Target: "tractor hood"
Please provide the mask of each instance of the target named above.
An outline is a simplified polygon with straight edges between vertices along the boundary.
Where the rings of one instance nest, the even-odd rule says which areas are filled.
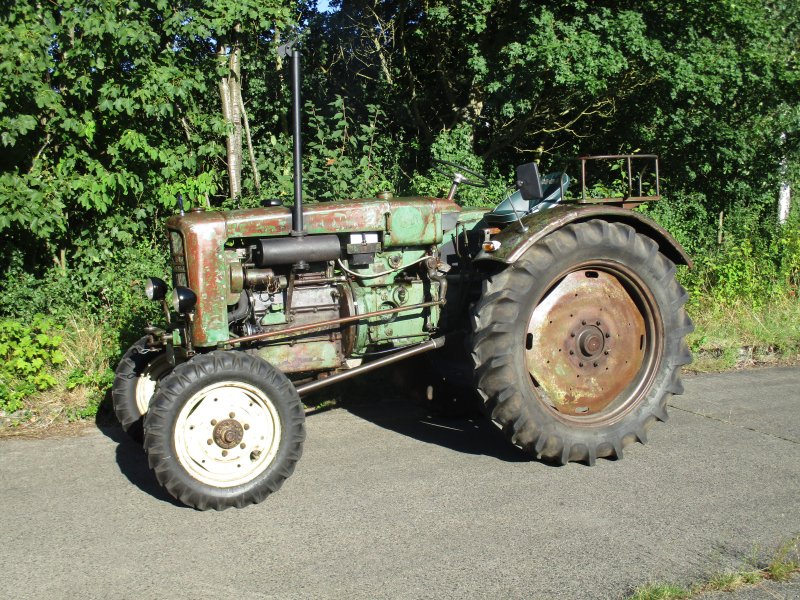
[[[440,243],[442,239],[443,216],[446,230],[450,221],[454,225],[461,208],[450,200],[425,197],[358,199],[319,203],[308,202],[303,205],[305,231],[310,235],[358,232],[383,232],[384,247]],[[226,239],[256,237],[273,237],[290,235],[292,228],[292,217],[290,207],[279,206],[223,212],[195,210],[183,216],[175,215],[168,219],[167,228],[188,234],[199,229],[213,229],[215,236],[222,236]]]

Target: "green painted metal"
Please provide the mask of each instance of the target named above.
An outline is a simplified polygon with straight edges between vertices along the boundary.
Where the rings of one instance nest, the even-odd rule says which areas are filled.
[[[350,270],[362,277],[359,285],[368,288],[384,286],[393,283],[398,274],[405,266],[414,264],[427,255],[427,248],[407,248],[393,249],[377,253],[372,264],[360,267],[352,266]]]
[[[264,326],[271,326],[285,324],[287,323],[286,314],[284,310],[284,304],[273,304],[260,321],[260,324]]]
[[[430,337],[427,325],[431,328],[439,321],[440,307],[430,307],[382,317],[376,317],[359,323],[356,327],[356,340],[353,356],[362,356],[369,347],[385,344],[404,345],[425,341]],[[428,301],[425,288],[427,284],[418,280],[412,282],[376,287],[365,287],[353,284],[351,288],[358,307],[358,313],[364,313],[422,303]],[[438,299],[438,284],[434,283],[430,286],[434,301]]]
[[[441,240],[441,215],[443,211],[456,212],[460,209],[453,202],[441,199],[422,197],[409,197],[390,199],[359,199],[320,203],[309,202],[304,204],[304,225],[308,235],[353,232],[382,232],[386,235],[386,246],[398,246],[436,243]],[[281,206],[264,208],[229,211],[224,214],[227,238],[265,237],[286,236],[291,232],[291,213],[289,208]]]
[[[339,346],[327,340],[320,340],[293,344],[285,343],[262,346],[254,350],[256,354],[285,373],[291,373],[318,370],[322,371],[335,369],[342,366],[344,358],[339,351]]]
[[[386,223],[384,239],[385,246],[390,247],[425,244],[434,244],[440,242],[442,238],[441,213],[432,202],[428,201],[421,204],[417,202],[408,202],[392,206],[386,215]]]

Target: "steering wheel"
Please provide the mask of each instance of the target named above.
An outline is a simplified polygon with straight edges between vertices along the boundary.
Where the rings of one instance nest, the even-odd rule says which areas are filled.
[[[442,175],[451,178],[454,184],[463,184],[474,187],[481,188],[487,188],[490,184],[485,177],[478,173],[461,165],[446,160],[433,159],[433,170]],[[465,177],[462,172],[467,174],[474,178],[474,180]],[[451,167],[447,170],[445,167]]]

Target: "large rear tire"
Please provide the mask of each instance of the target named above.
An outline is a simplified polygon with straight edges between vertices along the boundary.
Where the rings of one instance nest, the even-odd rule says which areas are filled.
[[[301,455],[305,436],[303,408],[295,388],[284,374],[260,358],[238,351],[215,351],[178,366],[161,382],[145,419],[144,445],[150,466],[159,482],[173,496],[184,504],[201,510],[239,507],[260,502],[277,490],[292,473]]]
[[[624,447],[634,441],[645,442],[648,429],[656,420],[665,421],[667,397],[683,392],[679,377],[680,366],[692,361],[684,337],[694,329],[683,307],[689,296],[675,279],[675,265],[659,252],[657,243],[624,224],[594,220],[564,227],[531,246],[515,264],[484,281],[483,294],[473,310],[473,358],[476,368],[476,383],[489,416],[515,445],[535,456],[561,463],[580,460],[592,465],[598,457],[622,458]]]

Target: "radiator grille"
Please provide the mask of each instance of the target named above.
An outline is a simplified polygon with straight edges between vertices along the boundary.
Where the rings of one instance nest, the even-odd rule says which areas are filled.
[[[171,255],[172,277],[173,286],[179,286],[188,287],[188,282],[186,266],[186,260],[182,235],[176,231],[169,231],[169,239]]]

